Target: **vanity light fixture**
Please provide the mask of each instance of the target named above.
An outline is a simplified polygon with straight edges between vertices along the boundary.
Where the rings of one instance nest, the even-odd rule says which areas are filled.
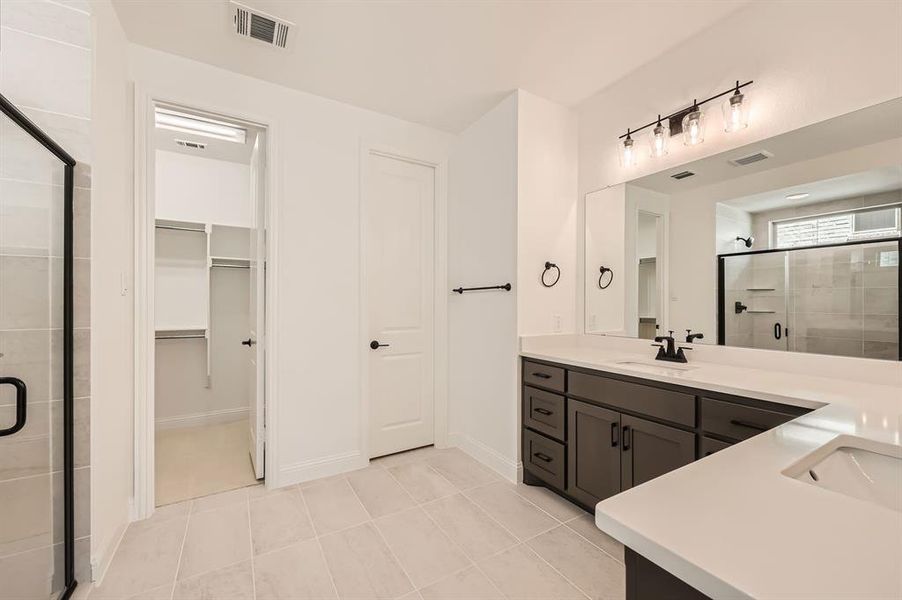
[[[790,194],[785,197],[786,199],[791,201],[800,200],[808,197],[811,194],[803,192],[799,192],[801,193],[796,193]]]
[[[704,137],[705,115],[700,109],[696,100],[694,100],[691,110],[682,118],[682,127],[684,144],[688,146],[697,145],[704,141]]]
[[[663,124],[661,120],[661,115],[658,115],[658,120],[650,135],[651,151],[652,157],[661,157],[667,155],[667,144],[669,136],[669,128],[666,120]]]
[[[629,167],[636,165],[636,150],[634,141],[631,136],[629,128],[624,138],[622,135],[623,140],[621,146],[621,158],[622,166]]]
[[[682,134],[686,145],[696,145],[703,142],[705,130],[705,113],[702,106],[709,102],[731,94],[724,104],[725,128],[728,133],[748,126],[749,103],[747,97],[741,90],[754,82],[751,80],[744,83],[736,82],[734,87],[701,101],[694,100],[692,105],[663,117],[659,115],[656,120],[635,129],[628,128],[627,133],[619,136],[620,142],[618,146],[623,166],[633,166],[637,158],[632,136],[638,132],[652,127],[650,138],[652,158],[667,155],[667,139],[672,136]]]
[[[723,103],[722,107],[724,119],[724,128],[725,132],[734,132],[748,127],[749,103],[745,96],[740,90],[739,82],[737,79],[733,94]]]

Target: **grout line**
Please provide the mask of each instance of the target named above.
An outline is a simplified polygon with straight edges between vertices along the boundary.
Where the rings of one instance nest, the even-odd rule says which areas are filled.
[[[581,519],[583,516],[579,516],[564,522],[564,525],[571,531],[579,536],[593,546],[597,548],[610,557],[619,564],[624,565],[624,561],[615,556],[608,550],[600,546],[578,531],[568,524],[572,522]]]
[[[0,29],[4,29],[41,40],[46,41],[81,50],[86,52],[91,53],[93,49],[78,45],[73,43],[60,40],[37,34],[27,31],[5,25],[1,25]]]
[[[254,560],[255,556],[254,550],[253,539],[252,525],[250,511],[250,498],[248,493],[245,493],[246,512],[248,528],[248,537],[250,558],[252,582],[252,598],[256,600],[256,587],[255,564]]]
[[[182,542],[180,546],[178,559],[174,576],[173,575],[172,587],[170,591],[170,600],[174,600],[174,595],[178,579],[178,574],[180,570],[183,556],[184,547],[186,543],[188,530],[190,523],[193,510],[193,500],[189,500],[189,505],[187,508],[186,522]]]
[[[78,120],[90,122],[91,121],[91,117],[82,116],[71,113],[66,113],[33,106],[27,105],[20,105],[20,108],[31,111],[54,115],[63,117],[72,118]],[[65,43],[64,41],[59,43]]]
[[[332,570],[325,555],[324,549],[315,528],[311,514],[302,490],[298,486],[297,487],[305,512],[313,530],[314,534],[313,540],[319,549],[320,555],[322,559],[334,591],[336,600],[339,598],[337,587]]]

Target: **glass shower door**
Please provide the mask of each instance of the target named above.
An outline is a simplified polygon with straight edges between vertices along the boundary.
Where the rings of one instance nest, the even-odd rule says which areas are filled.
[[[752,254],[741,254],[723,257],[723,268],[725,296],[723,341],[725,345],[762,349],[787,350],[789,337],[788,316],[789,312],[788,283],[788,252],[763,252]]]
[[[75,583],[71,576],[71,536],[65,523],[71,522],[71,435],[71,388],[68,384],[71,366],[66,357],[71,355],[70,315],[72,298],[66,281],[71,278],[71,211],[70,207],[72,169],[17,118],[22,116],[1,96],[3,110],[0,114],[0,599],[48,599],[71,593]]]

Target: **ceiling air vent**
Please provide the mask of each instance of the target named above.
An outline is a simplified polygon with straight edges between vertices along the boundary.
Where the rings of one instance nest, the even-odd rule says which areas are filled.
[[[765,160],[774,156],[773,154],[767,151],[760,151],[728,161],[735,166],[744,166]]]
[[[206,149],[207,144],[199,142],[183,139],[175,139],[175,143],[180,146],[193,149],[202,150]]]
[[[264,42],[274,47],[283,49],[287,47],[289,42],[289,35],[293,30],[293,23],[251,8],[237,2],[230,2],[232,23],[235,31],[239,36],[250,38]]]
[[[687,170],[688,171],[684,171],[674,174],[672,174],[671,177],[678,180],[681,180],[695,175],[695,173]]]

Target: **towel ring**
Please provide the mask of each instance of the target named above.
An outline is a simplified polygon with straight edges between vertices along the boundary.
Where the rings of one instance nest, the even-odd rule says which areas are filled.
[[[541,281],[544,287],[549,288],[554,286],[559,281],[561,274],[560,268],[556,264],[546,261],[544,270],[541,276]],[[556,270],[556,276],[551,283],[547,283],[545,279],[547,273],[552,269]]]
[[[604,266],[600,266],[600,273],[598,281],[598,285],[600,289],[607,289],[611,284],[613,280],[614,275],[613,270]],[[610,277],[608,278],[606,283],[602,282],[604,278],[606,273],[610,273]]]

